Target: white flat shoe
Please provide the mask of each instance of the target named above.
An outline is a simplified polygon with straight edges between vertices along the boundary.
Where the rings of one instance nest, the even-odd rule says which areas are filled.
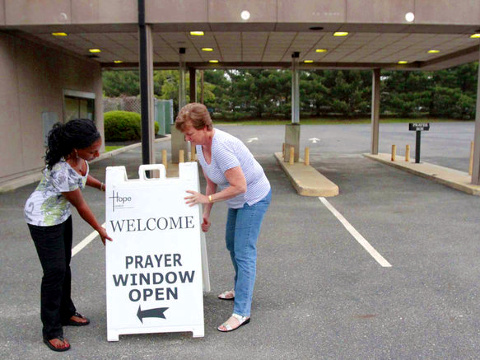
[[[219,295],[218,296],[219,299],[223,300],[227,300],[229,301],[234,300],[235,296],[235,291],[233,290],[229,290],[224,292]]]
[[[250,321],[250,317],[243,316],[233,313],[231,317],[225,322],[216,329],[219,331],[224,332],[228,332],[233,331],[244,325],[248,324]]]

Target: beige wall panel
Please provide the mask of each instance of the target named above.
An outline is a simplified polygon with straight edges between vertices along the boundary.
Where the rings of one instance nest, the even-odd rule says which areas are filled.
[[[19,100],[17,92],[16,66],[14,56],[15,47],[14,46],[14,40],[12,37],[0,34],[0,110],[0,129],[2,129],[0,133],[0,178],[7,175],[21,172],[23,169],[22,143],[21,138],[22,131],[18,112],[19,108]]]
[[[0,132],[0,178],[34,170],[45,166],[42,157],[44,153],[42,112],[53,112],[57,114],[60,122],[63,118],[63,89],[87,92],[96,94],[96,117],[99,129],[103,130],[103,118],[101,101],[102,97],[101,72],[100,65],[96,62],[71,56],[65,53],[32,43],[26,40],[0,34],[0,110],[0,128],[10,130]]]
[[[4,94],[0,94],[0,106],[2,110],[0,113],[0,125],[2,129],[2,134],[0,137],[0,182],[2,177],[23,172],[24,170],[22,140],[22,132],[18,110],[19,111],[17,93],[8,93]]]
[[[480,25],[480,1],[476,0],[437,0],[433,1],[429,0],[415,0],[415,24],[465,24]]]
[[[207,22],[207,0],[183,0],[181,1],[149,0],[145,2],[146,22],[149,23],[172,23],[179,22],[188,23]]]
[[[138,23],[138,0],[76,0],[72,2],[72,23],[77,24],[93,24],[130,23]],[[148,3],[151,0],[147,0]]]
[[[322,22],[344,22],[346,18],[346,0],[278,0],[278,22],[305,22],[309,23]]]
[[[37,96],[42,93],[42,91],[47,84],[45,70],[45,59],[47,55],[47,49],[43,47],[40,47],[26,40],[20,39],[16,39],[16,55],[18,83],[18,87],[19,95],[23,97]]]
[[[214,23],[235,22],[243,23],[254,22],[276,22],[276,0],[264,0],[260,1],[254,0],[208,0],[208,13],[209,21]],[[241,18],[240,13],[245,10],[250,11],[250,19],[246,21]]]
[[[97,96],[101,96],[101,87],[99,90],[97,84],[101,79],[101,73],[100,66],[97,62],[74,58],[64,58],[60,63],[60,76],[63,80],[62,85],[63,89],[87,92],[91,93],[97,91]]]
[[[42,111],[52,111],[50,103],[47,105],[44,94],[40,94],[35,96],[21,96],[19,114],[22,124],[22,131],[23,159],[24,167],[29,170],[43,166],[44,162],[43,156],[45,151],[43,139],[43,132]]]
[[[3,25],[5,25],[5,0],[0,0],[0,26]]]
[[[414,12],[415,6],[415,0],[347,0],[347,22],[366,23],[408,23],[405,19],[405,14],[409,12]]]
[[[71,24],[71,0],[5,0],[5,7],[6,25],[32,25],[55,24]]]

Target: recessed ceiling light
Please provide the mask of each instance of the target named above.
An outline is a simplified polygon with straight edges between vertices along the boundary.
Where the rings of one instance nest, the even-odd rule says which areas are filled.
[[[312,63],[315,61],[311,60],[304,60],[304,63]]]
[[[441,51],[439,50],[431,49],[433,50],[428,50],[428,53],[433,53],[431,54],[438,53]]]
[[[250,17],[250,12],[246,10],[245,10],[241,12],[241,18],[244,20],[248,20]]]
[[[413,12],[409,12],[405,14],[405,18],[407,22],[413,22],[415,17],[415,16]]]
[[[316,49],[315,51],[318,53],[324,53],[328,51],[327,49]]]
[[[204,36],[204,32],[202,31],[190,31],[190,35],[195,36]]]
[[[218,60],[209,60],[209,63],[217,63],[220,61]]]
[[[95,48],[93,49],[89,49],[89,52],[92,53],[99,53],[102,51],[99,49]]]
[[[346,36],[350,33],[346,32],[336,32],[332,35],[334,36],[341,37]]]
[[[213,48],[211,48],[205,47],[201,49],[202,51],[211,52],[213,51]]]
[[[124,62],[121,60],[114,60],[114,63],[119,64]]]
[[[406,64],[409,62],[407,61],[398,61],[398,64]]]
[[[64,32],[54,32],[50,35],[57,37],[64,37],[68,36],[68,34]]]
[[[476,39],[476,38],[480,38],[480,33],[475,33],[477,34],[473,34],[469,37]]]

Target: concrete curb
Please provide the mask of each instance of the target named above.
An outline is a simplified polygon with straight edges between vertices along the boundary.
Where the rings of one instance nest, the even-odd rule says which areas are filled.
[[[279,152],[274,154],[275,158],[289,179],[299,195],[305,196],[328,197],[332,197],[339,194],[339,187],[311,166],[307,165],[300,161],[291,165],[283,160],[283,154]]]
[[[377,155],[367,154],[363,154],[365,157],[413,174],[432,180],[436,182],[464,192],[468,194],[480,196],[480,185],[475,185],[471,184],[471,178],[468,173],[423,162],[419,163],[407,162],[403,156],[396,155],[396,160],[391,162],[391,155],[383,153]]]

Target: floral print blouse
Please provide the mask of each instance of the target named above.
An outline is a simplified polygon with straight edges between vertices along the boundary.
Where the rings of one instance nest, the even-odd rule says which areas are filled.
[[[61,193],[73,191],[79,188],[82,189],[85,187],[89,170],[88,161],[87,164],[87,170],[84,176],[79,174],[62,158],[58,163],[53,166],[49,171],[47,167],[43,172],[43,176],[38,186],[28,199],[24,209],[25,219],[28,224],[39,226],[52,226],[60,224],[67,220],[71,213],[71,205],[68,201]]]

